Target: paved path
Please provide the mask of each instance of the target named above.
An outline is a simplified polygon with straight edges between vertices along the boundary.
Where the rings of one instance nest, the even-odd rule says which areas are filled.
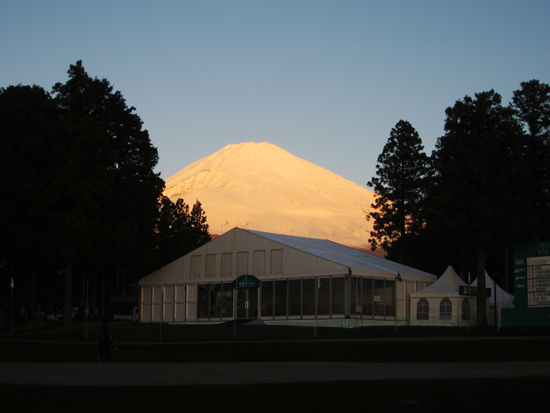
[[[0,363],[0,383],[40,385],[72,385],[76,386],[95,385],[163,386],[168,385],[209,385],[300,382],[350,381],[367,380],[395,380],[488,378],[503,377],[550,377],[550,362],[505,362],[483,363],[355,363],[305,362],[260,362],[256,363],[115,363],[107,364],[73,363]]]

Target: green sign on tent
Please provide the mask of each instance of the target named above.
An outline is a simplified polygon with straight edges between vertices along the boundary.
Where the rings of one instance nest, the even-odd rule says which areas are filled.
[[[247,274],[237,277],[233,282],[233,288],[236,289],[246,289],[259,288],[260,286],[260,280],[256,277],[252,275]]]
[[[464,296],[477,296],[477,291],[478,291],[477,287],[465,286],[459,286],[459,295]],[[490,288],[486,288],[486,297],[491,297],[491,290]]]

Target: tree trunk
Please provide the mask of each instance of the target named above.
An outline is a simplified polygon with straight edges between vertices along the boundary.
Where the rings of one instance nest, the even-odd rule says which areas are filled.
[[[476,325],[480,327],[487,327],[487,319],[486,296],[485,268],[486,254],[484,247],[478,247],[477,266],[477,320]]]
[[[459,276],[462,280],[467,281],[468,279],[468,272],[466,260],[465,246],[464,242],[461,242],[458,253],[459,255],[459,261],[458,274]]]
[[[505,248],[505,260],[504,271],[503,282],[501,287],[506,291],[510,291],[509,286],[509,280],[511,279],[510,274],[510,256],[509,252],[510,252],[509,248]]]
[[[65,281],[65,298],[64,302],[63,325],[67,326],[71,325],[72,321],[71,317],[72,307],[72,280],[73,272],[72,263],[71,259],[67,258],[66,266]]]

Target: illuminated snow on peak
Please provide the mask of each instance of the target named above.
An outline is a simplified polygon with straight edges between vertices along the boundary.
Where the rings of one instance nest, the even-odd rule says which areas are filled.
[[[368,249],[368,237],[373,224],[365,219],[374,201],[373,192],[323,168],[295,156],[273,144],[249,142],[229,145],[209,156],[195,162],[167,179],[164,194],[174,201],[178,198],[183,198],[187,204],[193,205],[198,198],[206,214],[211,233],[220,235],[235,227],[292,235],[326,239],[357,248]]]

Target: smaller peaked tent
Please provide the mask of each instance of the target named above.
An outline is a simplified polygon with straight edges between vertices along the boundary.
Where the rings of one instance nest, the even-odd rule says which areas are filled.
[[[411,316],[410,325],[441,326],[466,326],[470,325],[470,316],[475,314],[476,309],[475,297],[460,296],[459,293],[460,286],[469,286],[456,273],[451,265],[449,266],[441,277],[435,282],[429,286],[419,291],[410,294],[410,312]]]
[[[490,305],[487,319],[489,326],[494,326],[495,300],[496,299],[497,306],[498,310],[498,324],[500,327],[501,321],[501,308],[514,308],[514,296],[508,293],[501,288],[486,272],[485,275],[485,283],[486,287],[491,289]],[[471,284],[472,287],[477,287],[478,279],[476,278]]]

